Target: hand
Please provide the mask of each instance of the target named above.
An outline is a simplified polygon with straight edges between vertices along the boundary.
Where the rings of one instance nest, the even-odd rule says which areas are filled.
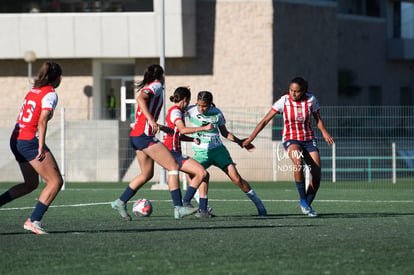
[[[241,140],[242,144],[241,146],[245,148],[250,145],[252,140],[250,138],[246,138],[246,139]]]
[[[212,130],[214,128],[213,124],[209,123],[207,125],[203,126],[203,127],[205,131],[210,130]]]
[[[196,145],[200,145],[201,141],[199,138],[194,138],[193,141]]]
[[[244,147],[247,151],[252,152],[256,147],[251,143],[249,144],[248,145]]]
[[[242,148],[246,148],[246,150],[250,152],[254,150],[255,148],[256,150],[256,146],[254,146],[251,142],[250,138],[246,138],[241,140],[240,141],[241,145],[239,144]]]
[[[38,154],[36,157],[36,159],[40,162],[44,160],[45,158],[45,152],[43,147],[41,147],[40,149],[39,147]]]
[[[239,141],[239,145],[243,148],[244,148],[250,152],[254,150],[256,148],[251,142],[250,144],[249,138],[247,138]]]
[[[323,136],[325,140],[328,144],[329,145],[333,145],[335,142],[332,136],[328,133],[323,133]]]
[[[150,120],[149,123],[152,129],[152,133],[155,134],[159,131],[159,127],[157,123],[153,120]]]
[[[240,140],[241,139],[236,139],[234,142],[240,146],[242,149],[243,147],[243,141],[246,139]]]

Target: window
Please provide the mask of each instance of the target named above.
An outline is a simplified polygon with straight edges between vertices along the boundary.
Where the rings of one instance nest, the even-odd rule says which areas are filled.
[[[406,39],[414,39],[414,3],[401,2],[401,38]]]
[[[396,1],[393,5],[393,37],[395,38],[410,39],[414,39],[414,3],[405,1]]]
[[[369,104],[372,106],[377,106],[382,105],[382,90],[380,86],[370,86],[368,91],[369,93]]]
[[[140,12],[150,12],[154,10],[153,0],[116,0],[112,1],[102,0],[53,0],[49,1],[39,0],[2,0],[0,3],[0,13],[25,13],[48,12],[121,12],[125,11]]]
[[[377,17],[381,17],[382,12],[381,11],[381,1],[379,0],[339,0],[337,1],[338,5],[338,12],[344,14],[349,14],[366,16]]]

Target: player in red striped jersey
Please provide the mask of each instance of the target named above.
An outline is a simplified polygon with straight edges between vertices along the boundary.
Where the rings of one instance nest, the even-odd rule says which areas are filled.
[[[210,123],[200,127],[186,127],[185,124],[184,113],[189,104],[191,97],[191,91],[186,87],[178,87],[174,92],[170,99],[174,104],[169,110],[166,117],[166,123],[167,127],[174,129],[174,135],[171,136],[167,135],[164,136],[164,143],[180,165],[180,170],[190,175],[189,186],[183,200],[184,205],[189,205],[201,182],[208,182],[209,180],[208,174],[202,165],[192,158],[182,155],[181,146],[181,141],[200,142],[199,139],[186,136],[186,134],[190,134],[202,131],[207,131],[213,129],[213,125]],[[209,218],[213,216],[207,211],[207,184],[204,184],[200,189],[200,196],[199,211],[196,215],[196,217],[205,218]]]
[[[322,120],[319,112],[320,108],[317,100],[315,96],[308,92],[308,82],[299,76],[290,81],[289,92],[274,103],[271,109],[266,115],[258,124],[250,136],[243,142],[243,146],[248,146],[256,137],[260,132],[273,118],[277,114],[283,114],[284,124],[282,141],[284,147],[293,163],[294,176],[299,194],[300,198],[300,206],[302,213],[312,217],[318,216],[311,206],[319,188],[321,176],[321,172],[319,151],[316,144],[316,139],[311,124],[312,115],[317,122],[317,126],[321,132],[326,142],[330,145],[334,144],[334,139],[327,131]],[[306,191],[303,171],[304,167],[304,163],[309,166],[312,177],[308,190]]]
[[[0,196],[0,206],[29,193],[36,189],[39,184],[39,175],[45,180],[46,186],[41,193],[37,202],[35,208],[30,217],[26,221],[23,228],[37,234],[48,234],[41,224],[41,219],[60,190],[63,183],[62,177],[54,157],[50,150],[45,143],[47,127],[48,121],[52,118],[58,99],[55,89],[60,85],[62,77],[62,72],[61,68],[58,64],[51,62],[45,62],[41,68],[32,88],[25,97],[14,130],[10,139],[10,147],[20,167],[25,182],[12,187]]]
[[[130,133],[130,139],[132,146],[136,152],[137,157],[141,170],[141,174],[134,178],[129,184],[119,198],[111,203],[112,208],[118,211],[121,216],[129,221],[132,220],[126,209],[126,204],[137,192],[141,187],[153,177],[154,171],[154,161],[163,167],[168,171],[168,183],[174,207],[174,217],[177,219],[195,213],[198,209],[183,206],[182,200],[182,196],[178,178],[179,174],[179,166],[170,152],[164,144],[159,142],[155,135],[160,129],[167,132],[169,128],[156,124],[163,104],[164,69],[158,64],[149,65],[145,70],[143,79],[138,85],[139,94],[137,98],[138,107],[136,113],[136,121],[134,126]]]

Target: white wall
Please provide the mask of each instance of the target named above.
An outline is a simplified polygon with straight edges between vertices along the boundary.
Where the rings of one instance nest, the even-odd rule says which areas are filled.
[[[0,59],[22,59],[26,50],[33,50],[38,58],[146,58],[159,56],[159,35],[158,35],[160,8],[157,0],[153,12],[109,13],[53,13],[19,14],[0,14]],[[195,5],[194,0],[167,0],[165,4],[165,54],[169,57],[190,57],[195,55]]]

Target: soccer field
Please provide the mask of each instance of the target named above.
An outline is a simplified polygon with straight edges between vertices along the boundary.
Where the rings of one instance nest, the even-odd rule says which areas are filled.
[[[398,185],[376,188],[373,182],[366,188],[360,184],[357,190],[341,184],[323,183],[313,206],[320,215],[317,219],[301,215],[297,199],[298,195],[294,183],[251,183],[267,208],[269,217],[258,217],[254,206],[238,188],[230,183],[211,183],[209,194],[210,203],[217,218],[199,220],[193,216],[174,221],[169,191],[151,191],[149,183],[133,199],[144,197],[152,200],[154,211],[150,218],[133,218],[132,222],[125,222],[108,204],[118,197],[125,187],[126,183],[68,183],[65,190],[60,193],[44,217],[43,222],[50,235],[34,235],[23,230],[23,223],[29,216],[41,189],[0,208],[0,239],[1,249],[0,262],[2,274],[261,274],[414,274],[414,194],[411,181]],[[11,185],[2,183],[0,193],[4,192]],[[132,209],[132,201],[127,208]]]

